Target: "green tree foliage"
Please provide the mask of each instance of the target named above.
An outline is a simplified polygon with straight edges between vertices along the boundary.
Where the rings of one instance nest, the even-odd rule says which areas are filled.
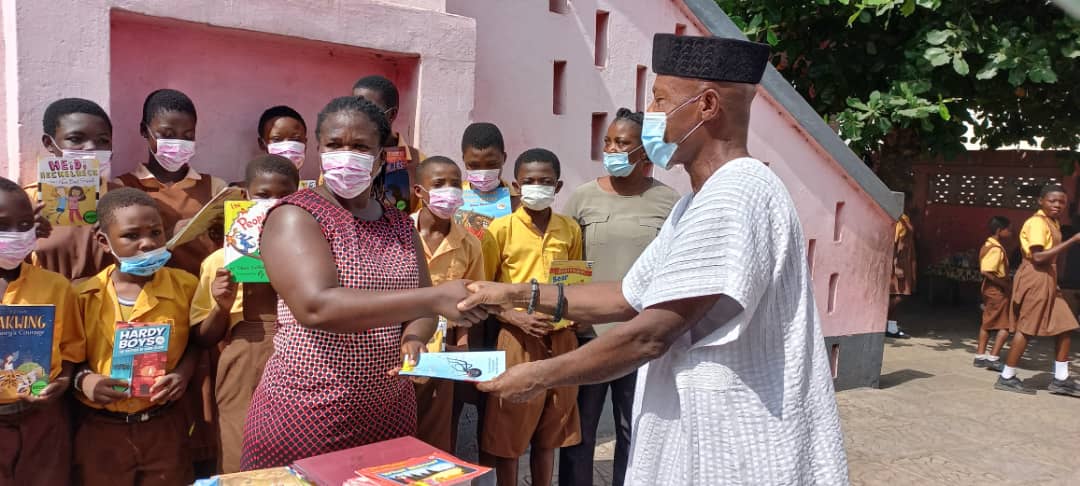
[[[1035,143],[1040,136],[1042,148],[1075,150],[1080,144],[1080,21],[1070,18],[1049,0],[716,0],[749,38],[772,45],[774,65],[829,123],[833,124],[854,151],[872,161],[889,152],[952,155],[963,149],[965,123],[975,126],[973,142],[996,148],[1021,142]]]

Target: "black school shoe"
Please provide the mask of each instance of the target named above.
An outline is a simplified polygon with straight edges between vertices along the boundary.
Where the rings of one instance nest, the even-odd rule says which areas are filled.
[[[1076,397],[1080,397],[1080,385],[1075,381],[1070,379],[1062,380],[1054,379],[1048,387],[1048,391],[1053,394],[1064,395]]]
[[[1020,379],[1014,376],[1014,377],[1007,379],[1004,378],[999,375],[998,379],[994,386],[994,389],[1032,395],[1036,395],[1036,390],[1025,387]]]
[[[979,368],[987,368],[988,366],[989,360],[988,360],[984,358],[980,358],[976,357],[978,358],[974,358],[973,365],[974,367]]]
[[[893,333],[886,331],[885,336],[889,338],[896,339],[909,339],[910,336],[899,329],[897,333]]]
[[[986,360],[986,364],[985,368],[989,370],[997,372],[1001,372],[1004,367],[1003,360]]]

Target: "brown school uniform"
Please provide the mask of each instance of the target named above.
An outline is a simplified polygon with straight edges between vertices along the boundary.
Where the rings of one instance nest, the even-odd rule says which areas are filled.
[[[221,352],[217,362],[214,391],[216,403],[216,422],[218,427],[219,469],[225,473],[239,472],[242,451],[243,431],[252,395],[261,378],[266,362],[274,351],[273,338],[276,332],[276,318],[277,296],[270,284],[238,284],[237,296],[230,312],[230,328],[221,344]],[[224,266],[224,250],[217,250],[203,262],[199,285],[192,301],[190,320],[194,325],[203,322],[215,306],[211,289],[217,270]]]
[[[580,226],[569,217],[553,213],[545,233],[539,233],[525,209],[519,208],[510,215],[495,219],[489,226],[482,241],[485,271],[489,280],[504,283],[527,282],[534,278],[542,282],[548,282],[551,262],[555,260],[580,260],[582,256],[582,236]],[[581,442],[579,412],[577,406],[577,386],[555,388],[526,403],[515,403],[495,397],[487,399],[480,450],[502,458],[520,457],[531,443],[544,448],[556,448],[574,445]],[[497,349],[506,351],[506,368],[567,353],[577,348],[577,337],[571,329],[554,330],[542,339],[528,335],[515,326],[503,323],[500,327],[497,339]]]
[[[114,184],[143,190],[157,201],[167,235],[171,238],[177,222],[194,216],[204,204],[227,185],[223,180],[207,175],[200,174],[190,167],[184,179],[171,185],[165,185],[158,181],[144,165],[139,165],[135,170],[118,178]],[[212,378],[214,374],[213,363],[216,359],[216,353],[208,352],[200,360],[198,367],[191,381],[191,390],[200,392],[186,394],[184,407],[191,418],[198,419],[190,440],[196,462],[214,459],[216,455],[217,434],[212,421],[215,406]],[[172,256],[167,265],[198,275],[202,261],[219,246],[205,235],[172,250]]]
[[[1031,259],[1031,247],[1040,246],[1046,251],[1061,243],[1060,223],[1048,217],[1041,210],[1025,222],[1019,237],[1024,258],[1014,278],[1011,302],[1016,331],[1031,336],[1054,336],[1080,328],[1076,318],[1062,297],[1057,282],[1057,262],[1036,266]]]
[[[890,283],[890,295],[911,295],[915,289],[916,281],[916,264],[914,228],[908,215],[904,214],[897,222],[895,226],[894,245],[894,268]]]
[[[1014,330],[1010,312],[1010,300],[1011,288],[1003,288],[988,279],[984,278],[981,289],[983,302],[982,330]],[[992,273],[999,278],[1006,278],[1008,265],[1008,257],[1004,248],[996,238],[990,236],[981,248],[979,255],[981,272]]]

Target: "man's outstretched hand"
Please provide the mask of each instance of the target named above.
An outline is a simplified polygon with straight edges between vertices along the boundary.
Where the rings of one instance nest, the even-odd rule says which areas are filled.
[[[491,381],[478,383],[477,387],[481,392],[492,393],[505,400],[516,403],[526,402],[541,395],[546,392],[547,388],[542,379],[543,361],[523,363],[510,368]]]

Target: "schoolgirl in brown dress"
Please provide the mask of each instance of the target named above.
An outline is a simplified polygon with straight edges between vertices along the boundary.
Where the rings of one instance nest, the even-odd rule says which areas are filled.
[[[983,281],[981,290],[983,306],[982,323],[979,331],[974,366],[1000,371],[1003,367],[999,354],[1014,326],[1010,311],[1011,307],[1011,289],[1012,285],[1007,276],[1009,265],[1007,252],[1002,243],[1012,237],[1009,220],[1000,216],[995,216],[990,221],[991,234],[979,251],[980,270],[983,276]],[[983,354],[986,349],[991,331],[998,331],[992,350],[989,354]]]
[[[1019,237],[1024,260],[1015,275],[1011,303],[1011,311],[1016,330],[1006,363],[994,388],[1003,390],[1031,394],[1036,392],[1026,387],[1016,376],[1016,368],[1031,336],[1054,336],[1056,340],[1056,354],[1053,379],[1048,389],[1051,393],[1080,396],[1080,385],[1069,378],[1068,360],[1071,343],[1071,332],[1080,326],[1062,296],[1057,284],[1057,258],[1080,240],[1080,234],[1062,242],[1059,218],[1067,208],[1067,195],[1060,185],[1052,184],[1044,187],[1039,200],[1040,210],[1025,222]]]

